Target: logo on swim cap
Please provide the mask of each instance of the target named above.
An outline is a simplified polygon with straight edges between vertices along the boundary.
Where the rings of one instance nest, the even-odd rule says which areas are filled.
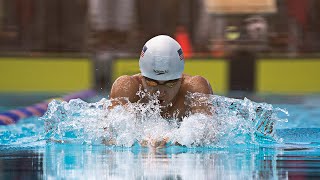
[[[161,75],[169,72],[166,70],[155,70],[154,68],[154,73],[155,71],[156,75]]]
[[[184,57],[182,49],[181,48],[176,52],[178,52],[180,59],[180,60],[184,60]]]
[[[143,49],[142,49],[140,57],[144,57],[144,55],[148,48],[146,48],[148,47],[144,45]]]

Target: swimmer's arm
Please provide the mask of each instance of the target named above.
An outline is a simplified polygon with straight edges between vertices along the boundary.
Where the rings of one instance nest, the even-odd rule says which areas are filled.
[[[208,104],[209,96],[213,94],[212,88],[208,80],[200,76],[194,76],[193,78],[192,76],[191,86],[189,86],[188,91],[191,93],[199,93],[204,94],[206,95],[199,97],[200,98],[196,99],[196,102],[190,103],[191,105],[189,111],[190,109],[191,114],[200,113],[210,115],[212,115],[212,106],[209,102]]]
[[[104,106],[104,109],[112,109],[117,106],[119,105],[126,106],[129,100],[129,102],[135,102],[139,100],[139,98],[136,94],[139,89],[139,82],[131,76],[124,75],[116,79],[112,86],[110,93],[110,96],[109,96],[111,103],[108,107]],[[115,140],[113,139],[103,139],[102,143],[106,145],[113,145],[115,144]],[[105,126],[104,131],[109,131],[112,135],[112,130],[106,127]]]
[[[112,105],[108,107],[108,109],[112,109],[114,107],[118,105],[125,105],[129,102],[128,101],[132,102],[136,102],[140,99],[139,98],[136,94],[139,89],[139,83],[134,77],[126,75],[124,75],[115,80],[115,81],[112,86],[110,94],[110,98]]]

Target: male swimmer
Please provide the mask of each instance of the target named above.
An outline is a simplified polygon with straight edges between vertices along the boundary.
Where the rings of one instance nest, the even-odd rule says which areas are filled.
[[[150,94],[158,93],[158,100],[161,107],[161,117],[168,118],[176,117],[181,119],[191,113],[203,113],[210,114],[209,107],[205,106],[190,106],[191,102],[187,102],[187,93],[193,93],[214,94],[209,83],[204,77],[198,76],[191,76],[183,73],[185,64],[184,59],[183,52],[179,43],[169,36],[163,35],[159,35],[147,41],[143,47],[139,60],[139,64],[141,73],[130,76],[126,75],[119,77],[112,86],[110,94],[110,99],[118,99],[117,101],[113,101],[112,107],[120,104],[124,105],[127,101],[120,99],[125,97],[129,99],[130,102],[137,102],[146,103],[149,99],[142,99],[136,94],[141,89]]]
[[[208,106],[190,102],[187,95],[189,93],[200,93],[204,95],[202,97],[213,94],[211,86],[205,78],[200,76],[191,76],[183,73],[184,69],[184,61],[183,52],[179,43],[169,36],[163,35],[159,35],[147,41],[143,47],[139,60],[139,64],[141,73],[130,76],[126,75],[119,77],[113,84],[110,94],[110,98],[112,101],[112,105],[108,108],[112,108],[118,105],[124,105],[129,102],[124,98],[126,98],[131,102],[147,103],[150,99],[146,98],[141,99],[138,92],[142,90],[150,94],[158,94],[158,100],[161,107],[161,114],[163,118],[179,118],[180,120],[189,115],[195,113],[202,113],[210,115],[210,106]],[[273,123],[266,119],[261,122],[258,128],[264,134],[271,134],[273,131]],[[144,145],[150,145],[153,147],[163,147],[167,141],[165,137],[162,142],[149,140],[151,142],[140,142]]]

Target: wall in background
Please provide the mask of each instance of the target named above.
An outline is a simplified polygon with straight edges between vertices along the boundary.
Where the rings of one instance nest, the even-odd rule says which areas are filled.
[[[231,65],[231,61],[222,59],[190,59],[186,60],[185,73],[192,75],[201,75],[208,79],[212,86],[215,93],[220,94],[225,94],[234,89],[230,86],[230,82],[235,80],[230,76],[237,76],[241,79],[251,68],[254,68],[253,79],[248,83],[253,85],[253,92],[275,94],[301,94],[320,93],[320,59],[312,58],[300,58],[288,59],[282,58],[274,59],[259,59],[255,61],[254,66],[249,66],[232,74],[235,71]],[[60,93],[78,91],[94,88],[94,70],[93,61],[86,57],[82,58],[41,57],[0,57],[0,92],[39,92]],[[126,74],[130,75],[140,73],[139,69],[138,60],[133,58],[122,58],[114,61],[112,67],[112,82],[118,77]],[[240,80],[237,85],[242,90],[246,91],[248,82],[244,83],[242,89]]]
[[[256,68],[255,83],[257,92],[269,93],[286,94],[297,94],[316,93],[320,93],[320,59],[299,59],[261,59],[256,62]]]
[[[70,92],[89,89],[92,87],[93,73],[91,60],[87,58],[65,58],[43,57],[32,58],[30,57],[0,57],[0,92]]]

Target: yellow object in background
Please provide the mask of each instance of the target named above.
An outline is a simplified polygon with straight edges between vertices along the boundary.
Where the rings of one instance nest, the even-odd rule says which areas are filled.
[[[136,59],[118,59],[114,61],[113,60],[112,75],[112,81],[116,80],[119,77],[123,75],[132,75],[140,73],[139,66],[139,61]]]
[[[28,57],[0,57],[0,91],[3,92],[70,92],[89,89],[92,87],[93,74],[92,71],[92,63],[90,59],[86,58],[60,58],[38,57],[34,58]]]
[[[228,85],[229,85],[228,80],[229,82],[229,66],[228,61],[217,59],[194,59],[190,60],[187,60],[185,64],[185,71],[183,71],[187,74],[194,75],[200,75],[206,78],[210,83],[213,89],[214,93],[221,94],[227,93],[229,88]]]
[[[84,90],[93,88],[94,76],[92,60],[86,58],[64,58],[38,57],[34,58],[28,57],[0,57],[0,92],[53,92],[64,93]],[[257,59],[255,67],[255,81],[254,81],[256,93],[283,94],[301,94],[320,93],[320,59]],[[184,73],[192,75],[200,75],[208,79],[216,94],[226,94],[229,90],[229,61],[222,59],[187,59]],[[131,75],[139,73],[139,60],[133,59],[118,59],[113,62],[113,75],[112,73],[113,80],[122,75]]]
[[[256,90],[259,92],[266,93],[289,94],[293,94],[320,93],[320,59],[262,59],[258,61],[256,67]]]

